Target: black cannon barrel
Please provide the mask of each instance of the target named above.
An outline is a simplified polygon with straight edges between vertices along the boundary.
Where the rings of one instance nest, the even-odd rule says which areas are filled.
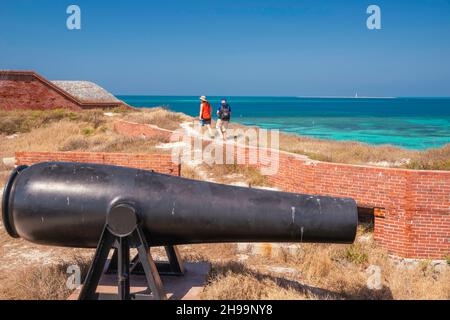
[[[355,239],[358,220],[356,203],[353,199],[315,196],[229,186],[192,180],[135,169],[104,165],[73,163],[41,163],[25,168],[20,168],[13,173],[4,190],[2,210],[4,225],[9,234],[14,237],[21,237],[29,241],[41,244],[69,247],[92,248],[96,247],[111,208],[119,204],[129,204],[136,209],[143,231],[150,246],[204,243],[249,242],[295,242],[350,243]]]

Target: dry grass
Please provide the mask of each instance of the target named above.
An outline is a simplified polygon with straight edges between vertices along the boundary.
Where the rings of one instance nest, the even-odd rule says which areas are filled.
[[[372,240],[367,241],[368,233],[359,235],[359,240],[353,245],[300,244],[300,254],[271,258],[252,256],[243,264],[233,262],[228,259],[224,262],[212,262],[213,268],[208,285],[204,291],[203,298],[210,299],[325,299],[450,299],[450,268],[442,272],[435,270],[429,263],[425,262],[408,270],[403,267],[396,266],[386,252],[375,245]],[[370,265],[380,266],[381,270],[383,288],[379,290],[370,290],[367,286],[367,282],[370,275],[366,272]],[[268,265],[288,267],[298,271],[298,276],[292,279],[265,272],[263,267]]]
[[[418,153],[416,152],[388,145],[382,146],[374,146],[358,142],[342,141],[335,141],[315,139],[286,134],[281,134],[280,139],[280,148],[286,151],[306,155],[312,159],[321,161],[342,163],[357,164],[377,163],[384,162],[391,163],[393,166],[403,159],[410,159]]]
[[[222,165],[216,164],[210,165],[203,163],[204,164],[194,167],[186,165],[181,165],[181,176],[189,179],[198,180],[205,180],[217,183],[228,184],[233,184],[238,183],[250,187],[273,187],[268,181],[266,176],[262,175],[259,169],[251,167],[247,167],[242,165]]]
[[[83,125],[66,120],[62,120],[58,122],[50,124],[47,126],[35,129],[29,133],[23,133],[13,139],[9,139],[4,136],[0,136],[0,143],[2,147],[0,156],[13,156],[15,151],[57,151],[59,147],[65,143],[65,141],[72,137],[80,134],[82,129]]]
[[[371,165],[387,167],[394,167],[421,170],[450,170],[450,143],[441,148],[418,151],[410,150],[390,145],[386,145],[376,146],[358,142],[350,141],[345,141],[323,140],[282,133],[280,135],[280,149],[289,152],[305,155],[314,160],[329,162],[363,165]]]
[[[12,169],[4,165],[2,161],[0,161],[0,189],[1,191],[3,187],[2,187],[6,182],[12,170]],[[1,203],[0,206],[1,208]]]
[[[184,165],[182,165],[181,168],[181,176],[188,179],[199,180],[203,180],[203,178],[198,169],[199,168],[194,168],[190,166]]]
[[[81,151],[104,152],[128,152],[143,153],[164,152],[154,149],[156,145],[168,142],[167,140],[161,137],[148,139],[134,138],[128,138],[116,133],[113,128],[114,118],[104,116],[102,112],[98,110],[92,110],[85,113],[75,113],[71,112],[66,114],[57,121],[55,117],[51,117],[52,121],[43,122],[39,121],[33,122],[32,128],[32,132],[20,132],[17,137],[10,139],[5,135],[0,135],[0,145],[2,145],[0,152],[0,157],[10,157],[14,156],[14,152],[22,150],[31,151]],[[35,112],[29,112],[25,118],[31,118]],[[59,115],[61,113],[54,111],[47,111],[52,114],[54,112]],[[36,114],[45,114],[45,112],[39,112]],[[40,126],[35,127],[39,122]],[[0,121],[5,119],[0,117]]]
[[[450,170],[450,144],[448,144],[442,148],[434,149],[430,149],[419,153],[414,156],[409,164],[404,167],[411,169],[426,170]]]
[[[41,128],[62,120],[67,120],[75,122],[84,122],[92,124],[96,128],[97,128],[106,121],[102,110],[89,110],[82,112],[74,112],[63,109],[55,109],[53,110],[40,111],[38,110],[26,110],[0,111],[0,134],[5,134],[10,135],[16,133],[25,133],[37,128]]]
[[[442,273],[437,272],[429,265],[416,267],[409,270],[396,266],[385,251],[374,243],[370,233],[361,233],[356,243],[350,246],[340,245],[302,245],[302,253],[288,259],[287,264],[301,268],[305,280],[314,285],[335,292],[348,299],[450,299],[450,270]],[[381,267],[383,289],[378,291],[367,289],[367,281],[369,276],[366,271],[372,265]]]
[[[69,137],[58,149],[60,151],[79,151],[102,152],[118,152],[141,153],[148,153],[159,152],[163,154],[164,150],[157,150],[155,146],[169,141],[162,137],[156,137],[145,139],[129,137],[125,137],[117,134],[114,132],[103,132],[101,133],[95,133],[87,135],[83,134]]]
[[[210,276],[209,282],[202,294],[202,298],[209,300],[296,300],[315,299],[315,296],[309,292],[304,288],[300,287],[293,282],[280,278],[259,274],[248,269],[243,265],[238,263],[216,264]]]
[[[124,117],[124,120],[144,124],[151,124],[169,130],[175,130],[180,128],[180,123],[187,121],[191,121],[193,119],[188,116],[182,113],[177,113],[169,111],[163,108],[152,108],[148,109],[142,109],[135,112],[129,113]]]
[[[266,176],[262,175],[259,169],[256,168],[233,164],[230,165],[226,164],[220,165],[216,164],[212,165],[203,164],[200,168],[200,170],[204,170],[215,182],[227,184],[231,183],[236,182],[237,179],[250,187],[255,186],[270,186],[267,180]]]
[[[89,262],[86,258],[74,257],[71,259],[59,262],[59,263],[42,266],[33,266],[22,269],[6,274],[0,275],[0,299],[5,300],[64,300],[68,298],[72,292],[66,285],[68,277],[67,268],[72,265],[76,265],[80,267],[82,274],[82,280],[89,266]]]

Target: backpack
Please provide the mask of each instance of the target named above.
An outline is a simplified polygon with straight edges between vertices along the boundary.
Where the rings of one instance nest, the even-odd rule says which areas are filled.
[[[230,107],[227,104],[226,106],[222,106],[219,113],[220,114],[219,116],[221,120],[229,121],[231,117]]]

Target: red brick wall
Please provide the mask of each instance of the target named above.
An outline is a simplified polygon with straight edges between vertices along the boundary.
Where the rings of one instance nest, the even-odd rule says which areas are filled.
[[[450,255],[450,171],[421,171],[349,165],[311,161],[301,156],[279,151],[279,168],[277,174],[268,176],[268,180],[276,187],[284,191],[320,195],[325,195],[354,198],[360,207],[370,207],[375,209],[375,227],[374,236],[376,241],[393,254],[398,256],[412,258],[440,259]],[[130,135],[142,136],[143,131],[148,136],[167,133],[167,130],[160,130],[130,123],[120,123],[118,132]],[[235,154],[244,154],[247,165],[249,162],[249,148],[235,148]]]
[[[65,108],[73,110],[81,110],[81,108],[75,103],[64,96],[53,90],[35,78],[31,78],[30,81],[6,80],[0,80],[0,109],[12,110],[15,109],[36,109],[41,110],[48,109]]]
[[[0,109],[6,110],[21,109],[32,109],[39,110],[63,108],[74,110],[90,109],[95,108],[114,108],[120,106],[128,106],[122,103],[90,102],[84,102],[79,100],[60,88],[33,72],[29,71],[0,71]]]
[[[181,166],[173,163],[170,154],[136,154],[114,153],[98,153],[76,152],[16,152],[16,165],[31,165],[37,163],[50,161],[63,162],[76,162],[87,163],[106,164],[149,170],[153,170],[160,173],[180,176],[181,172]]]
[[[319,162],[309,162],[290,154],[280,153],[280,169],[276,175],[268,176],[269,181],[281,189],[287,191],[311,194],[350,197],[356,200],[359,206],[376,208],[375,213],[375,239],[392,253],[401,257],[416,258],[442,258],[450,254],[450,171],[422,171],[369,167]]]

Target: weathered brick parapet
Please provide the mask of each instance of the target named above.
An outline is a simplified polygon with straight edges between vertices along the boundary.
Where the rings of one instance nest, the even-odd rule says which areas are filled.
[[[178,176],[181,174],[181,169],[180,165],[174,164],[170,154],[137,154],[115,153],[101,153],[79,152],[16,152],[16,165],[31,165],[36,163],[52,161],[59,162],[75,162],[86,163],[105,164],[121,166],[149,170],[153,170],[156,172]]]
[[[422,171],[371,167],[308,161],[286,153],[280,153],[280,168],[276,175],[268,176],[269,181],[282,190],[317,195],[326,195],[342,197],[350,197],[356,200],[359,206],[374,209],[375,220],[374,239],[394,254],[406,258],[424,258],[440,259],[450,254],[450,171]]]

